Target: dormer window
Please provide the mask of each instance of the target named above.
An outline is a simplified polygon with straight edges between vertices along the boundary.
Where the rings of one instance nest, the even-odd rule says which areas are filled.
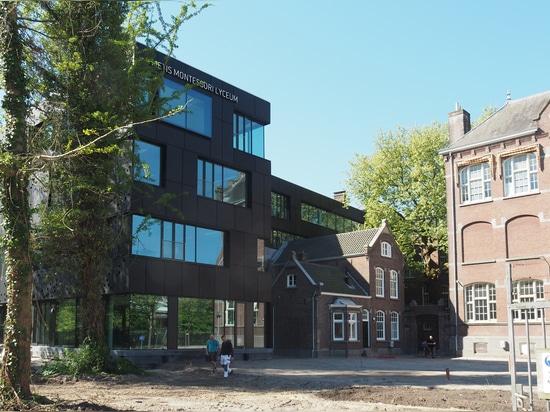
[[[286,287],[289,288],[295,288],[296,286],[296,275],[294,274],[288,274],[286,280],[287,278],[287,282]]]
[[[384,257],[392,257],[392,246],[390,243],[386,242],[382,242],[381,245],[381,255]]]

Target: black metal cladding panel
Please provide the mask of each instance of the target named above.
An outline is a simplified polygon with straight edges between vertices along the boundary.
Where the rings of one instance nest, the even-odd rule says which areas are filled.
[[[197,197],[195,193],[196,188],[188,186],[183,186],[182,201],[181,211],[181,215],[186,222],[196,222],[198,218],[197,217],[198,212],[197,205]]]
[[[211,299],[215,298],[216,292],[215,288],[217,279],[216,274],[216,267],[204,265],[199,266],[199,290],[198,290],[200,298]]]
[[[132,293],[142,294],[146,293],[146,282],[147,264],[146,264],[149,259],[140,257],[133,257],[131,263],[129,267],[129,292]]]
[[[193,264],[184,265],[182,275],[182,286],[183,288],[182,295],[188,297],[200,297],[200,269],[199,265]]]
[[[249,269],[245,272],[244,291],[244,299],[250,301],[258,301],[258,274],[257,269],[253,268]],[[253,270],[253,276],[250,276],[248,271]]]
[[[209,227],[218,227],[217,220],[216,211],[216,201],[209,199],[197,196],[197,223]],[[232,216],[229,217],[232,219]]]
[[[232,265],[231,276],[231,282],[227,286],[229,292],[232,299],[239,300],[245,300],[245,287],[246,279],[243,266],[237,265]],[[255,299],[255,296],[251,297]]]
[[[148,294],[161,295],[165,295],[165,277],[166,275],[164,261],[160,259],[148,259],[146,264],[147,268],[146,277],[146,291]]]
[[[247,208],[235,207],[234,220],[235,218],[235,229],[239,231],[248,232],[248,233],[253,232],[253,217],[257,212],[251,208]]]
[[[228,252],[229,263],[231,267],[238,266],[244,266],[246,263],[245,259],[247,254],[247,251],[245,241],[245,233],[237,231],[230,232],[230,242],[226,251],[226,255]]]
[[[272,300],[271,286],[272,282],[271,276],[267,273],[262,272],[258,272],[258,277],[257,275],[258,283],[258,297],[257,301],[262,302],[271,302]]]
[[[183,262],[173,261],[167,261],[164,263],[165,275],[165,295],[170,296],[182,296],[183,292]]]
[[[182,175],[183,157],[183,152],[182,148],[172,145],[165,148],[165,157],[166,161],[165,165],[166,175],[166,181],[181,182],[183,181]]]

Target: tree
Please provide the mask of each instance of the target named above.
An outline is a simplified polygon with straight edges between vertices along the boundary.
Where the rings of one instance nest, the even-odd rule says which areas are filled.
[[[439,251],[447,254],[447,234],[445,174],[444,160],[437,152],[448,144],[448,126],[435,122],[431,126],[408,128],[398,127],[395,132],[379,133],[375,141],[376,151],[371,155],[356,155],[350,163],[351,167],[347,181],[351,196],[358,200],[365,209],[365,227],[378,227],[382,219],[386,219],[406,260],[407,270],[430,277],[439,276],[440,268],[431,264],[433,252]]]
[[[6,280],[8,309],[5,324],[4,347],[0,377],[0,401],[4,406],[19,402],[20,397],[26,398],[30,397],[31,325],[31,302],[33,279],[31,259],[31,215],[28,198],[28,176],[25,172],[28,149],[27,138],[28,127],[29,99],[28,81],[25,72],[25,52],[19,24],[18,2],[0,2],[0,61],[3,66],[3,89],[5,93],[2,103],[5,121],[4,128],[4,137],[1,143],[0,161],[1,195],[1,214],[3,218],[2,246],[5,250],[6,260]]]
[[[150,17],[152,2],[14,2],[0,2],[0,56],[5,94],[2,100],[5,130],[0,155],[2,217],[4,226],[2,246],[6,252],[7,313],[0,385],[2,406],[10,408],[21,406],[20,398],[30,398],[30,356],[33,271],[32,258],[34,231],[29,204],[29,175],[39,181],[46,175],[45,183],[53,190],[48,199],[64,225],[57,225],[58,231],[49,232],[56,240],[67,239],[67,233],[72,233],[72,242],[81,242],[82,249],[70,249],[74,254],[64,254],[65,262],[76,262],[77,271],[82,293],[89,305],[85,304],[86,334],[97,341],[101,341],[102,329],[100,276],[108,259],[104,241],[112,237],[112,227],[107,224],[116,198],[114,191],[117,173],[112,172],[128,165],[120,159],[126,154],[125,139],[133,136],[131,128],[140,113],[147,113],[146,119],[153,120],[152,106],[143,103],[153,102],[154,91],[143,86],[152,84],[157,77],[148,59],[136,57],[135,36],[145,34],[145,45],[167,44],[171,51],[179,27],[190,15],[186,4],[170,25],[163,22],[164,32],[152,30]],[[134,19],[131,24],[122,29],[122,23],[126,17]],[[60,176],[68,180],[57,185]],[[35,121],[29,128],[30,113]]]

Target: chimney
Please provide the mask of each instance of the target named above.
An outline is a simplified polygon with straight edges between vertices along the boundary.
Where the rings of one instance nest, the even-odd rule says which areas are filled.
[[[337,191],[339,192],[334,192],[334,200],[335,200],[343,204],[345,201],[346,195],[346,191]]]
[[[463,136],[470,131],[471,127],[470,118],[470,114],[466,111],[462,109],[458,103],[456,105],[456,111],[449,113],[448,118],[450,137],[450,144],[452,144]]]

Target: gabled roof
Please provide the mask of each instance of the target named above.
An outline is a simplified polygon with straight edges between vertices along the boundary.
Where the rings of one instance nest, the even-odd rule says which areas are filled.
[[[311,238],[295,240],[285,243],[274,257],[273,265],[284,264],[288,260],[293,252],[300,253],[305,251],[308,261],[312,261],[353,256],[364,254],[366,247],[371,245],[383,228],[387,228],[385,224],[380,228],[376,228]]]
[[[542,113],[547,107],[550,102],[550,91],[546,91],[538,94],[516,100],[508,100],[505,105],[479,125],[467,133],[461,138],[439,153],[444,154],[457,151],[484,145],[491,143],[531,134],[538,130],[538,122]]]
[[[306,272],[310,279],[314,281],[316,285],[323,284],[322,289],[322,293],[329,293],[341,295],[368,296],[368,295],[360,286],[351,275],[348,275],[340,268],[332,266],[302,262],[298,262],[298,264]]]

